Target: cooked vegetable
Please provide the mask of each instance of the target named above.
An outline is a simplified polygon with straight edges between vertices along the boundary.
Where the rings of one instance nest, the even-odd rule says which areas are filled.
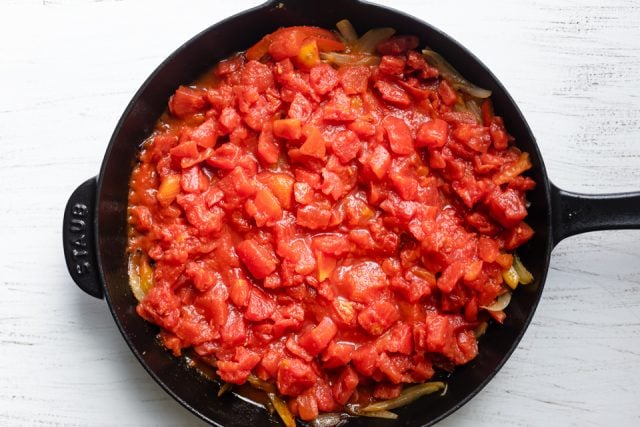
[[[474,334],[476,338],[479,338],[485,334],[488,326],[488,324],[485,320],[485,322],[481,322],[476,328],[474,331]]]
[[[217,394],[218,397],[221,397],[233,388],[233,384],[229,383],[224,383],[220,388]]]
[[[277,393],[276,387],[272,384],[262,380],[257,377],[253,374],[249,374],[247,378],[247,382],[248,382],[255,388],[259,389],[268,393]]]
[[[180,193],[181,189],[180,182],[181,177],[180,174],[170,174],[163,178],[157,192],[156,197],[159,203],[163,206],[168,206],[175,200],[176,196]]]
[[[506,292],[499,296],[493,303],[488,306],[484,306],[480,307],[489,311],[494,312],[499,312],[505,309],[509,304],[511,300],[511,292]]]
[[[519,276],[516,270],[513,265],[508,269],[504,271],[503,270],[502,276],[504,280],[504,281],[511,289],[515,289],[517,286],[519,282]]]
[[[128,269],[129,283],[135,298],[139,301],[143,299],[148,291],[153,287],[154,283],[153,269],[150,265],[147,255],[141,253],[136,251],[129,258]]]
[[[339,67],[347,65],[355,65],[374,66],[380,63],[380,56],[363,53],[348,53],[326,52],[320,52],[320,58],[328,63]]]
[[[340,34],[347,43],[351,43],[355,42],[358,38],[357,32],[349,20],[344,19],[335,24]]]
[[[140,256],[138,252],[129,256],[128,270],[129,282],[131,288],[135,298],[140,301],[144,298],[145,294],[142,290],[140,283],[139,264],[139,260]]]
[[[384,410],[378,411],[362,411],[359,405],[349,404],[345,408],[349,414],[357,416],[361,416],[374,418],[391,419],[397,419],[398,415],[392,412]]]
[[[352,52],[359,53],[364,53],[375,54],[377,45],[388,39],[395,34],[396,30],[392,28],[376,28],[368,31],[351,45]]]
[[[487,98],[491,96],[491,91],[478,87],[467,80],[449,63],[438,53],[429,49],[424,49],[422,52],[428,62],[433,66],[438,69],[442,76],[449,80],[453,87],[461,91],[477,98]]]
[[[522,263],[520,259],[517,255],[514,255],[513,267],[517,273],[519,277],[519,282],[524,285],[532,283],[534,277]]]
[[[296,427],[296,422],[287,405],[283,400],[274,393],[267,393],[268,397],[273,405],[276,411],[281,418],[285,427]]]
[[[310,423],[312,427],[334,427],[338,425],[342,421],[349,416],[345,414],[335,413],[321,413],[317,418]]]
[[[445,383],[441,382],[427,382],[422,384],[421,384],[404,389],[398,397],[391,399],[374,403],[360,409],[361,413],[385,411],[404,406],[425,395],[431,394],[445,388]]]

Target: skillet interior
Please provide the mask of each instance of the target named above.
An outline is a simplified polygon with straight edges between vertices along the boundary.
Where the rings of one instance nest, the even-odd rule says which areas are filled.
[[[528,195],[531,203],[528,222],[536,231],[534,238],[518,252],[536,279],[533,285],[519,288],[507,310],[507,319],[504,325],[491,327],[481,340],[479,356],[468,365],[458,368],[448,381],[448,392],[444,397],[430,396],[397,411],[400,416],[396,422],[384,422],[371,419],[352,419],[348,425],[359,426],[369,425],[400,426],[429,425],[459,408],[489,381],[513,351],[529,323],[541,294],[548,266],[551,248],[549,182],[534,137],[516,105],[496,78],[470,53],[446,35],[415,18],[384,8],[356,1],[327,0],[320,2],[291,1],[273,2],[235,16],[209,28],[182,46],[156,69],[134,97],[116,127],[103,163],[98,183],[98,202],[96,206],[96,229],[99,263],[107,301],[117,324],[131,349],[154,379],[183,405],[208,422],[223,425],[278,425],[277,419],[266,415],[265,411],[235,396],[216,397],[217,388],[156,343],[157,329],[140,318],[135,311],[135,300],[129,288],[125,254],[128,181],[140,143],[148,136],[174,90],[181,84],[187,84],[220,60],[237,51],[244,50],[266,34],[282,26],[295,25],[317,25],[331,29],[339,19],[349,18],[360,33],[370,28],[388,26],[398,29],[400,33],[414,34],[420,37],[421,45],[428,45],[442,54],[472,82],[492,90],[496,112],[504,117],[507,129],[516,139],[519,147],[530,153],[534,167],[530,175],[539,185]]]

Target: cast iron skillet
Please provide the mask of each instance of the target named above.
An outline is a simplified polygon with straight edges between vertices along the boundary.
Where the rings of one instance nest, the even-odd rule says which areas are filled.
[[[216,398],[217,389],[210,381],[174,357],[156,342],[157,329],[135,314],[135,301],[128,284],[126,255],[128,182],[140,144],[151,132],[157,119],[166,107],[168,98],[180,84],[188,84],[218,61],[237,51],[245,50],[263,36],[282,26],[315,25],[331,29],[339,19],[348,18],[361,33],[370,28],[386,26],[398,29],[400,33],[418,35],[422,46],[428,45],[442,54],[471,81],[492,91],[495,110],[504,118],[508,131],[515,137],[519,147],[530,153],[533,166],[530,175],[539,185],[529,194],[530,206],[528,222],[536,232],[532,240],[518,251],[523,261],[536,278],[533,284],[519,288],[507,310],[505,325],[491,327],[481,340],[479,357],[458,369],[448,379],[448,392],[444,397],[430,396],[397,411],[401,417],[394,422],[365,419],[351,419],[349,426],[379,425],[400,426],[431,425],[457,410],[483,388],[502,366],[516,347],[530,322],[541,295],[553,247],[561,240],[574,234],[603,229],[640,228],[640,193],[594,196],[575,194],[560,190],[550,182],[533,135],[519,109],[500,82],[476,57],[448,36],[420,20],[402,13],[356,0],[305,1],[301,0],[272,0],[265,4],[232,17],[210,27],[180,47],[156,69],[134,96],[117,125],[107,149],[99,176],[90,179],[78,187],[69,199],[64,215],[63,236],[65,259],[72,278],[82,290],[97,298],[105,298],[117,325],[132,351],[151,376],[174,398],[197,416],[216,426],[278,425],[278,418],[268,416],[265,410],[234,395]]]

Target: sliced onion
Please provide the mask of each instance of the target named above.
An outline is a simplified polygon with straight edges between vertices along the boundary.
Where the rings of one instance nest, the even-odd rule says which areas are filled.
[[[355,42],[358,38],[357,32],[351,23],[348,19],[344,19],[335,24],[342,37],[348,44]]]
[[[369,417],[373,418],[392,419],[397,419],[398,415],[392,412],[384,410],[380,411],[370,411],[366,412],[361,410],[360,405],[348,404],[345,408],[347,412],[352,415],[359,416]]]
[[[488,306],[482,306],[481,308],[494,312],[498,312],[504,310],[509,304],[511,300],[511,292],[506,292],[498,297],[493,303]]]
[[[268,393],[276,393],[276,389],[274,385],[268,382],[262,380],[257,377],[253,374],[249,374],[247,378],[247,382],[249,382],[251,386],[260,390],[264,391]]]
[[[320,413],[317,418],[310,423],[312,427],[335,427],[349,415],[337,413]]]
[[[378,44],[390,38],[396,31],[392,28],[382,27],[384,28],[377,28],[369,30],[361,37],[352,44],[351,50],[356,53],[366,53],[373,54],[376,52],[376,48]]]
[[[520,279],[518,274],[516,270],[513,265],[508,269],[504,271],[503,270],[502,276],[504,281],[511,289],[515,289],[516,288],[518,284]]]
[[[332,65],[339,67],[347,65],[353,65],[374,66],[380,63],[380,56],[363,53],[347,53],[325,52],[320,52],[320,58]]]
[[[532,283],[534,277],[522,263],[520,259],[517,255],[514,255],[513,267],[518,274],[519,278],[519,282],[524,285]]]
[[[466,103],[467,110],[473,114],[476,118],[479,124],[482,124],[482,113],[481,108],[476,99],[469,99]]]
[[[218,398],[222,396],[232,389],[233,385],[232,383],[224,383],[220,388],[217,394]]]
[[[285,427],[296,427],[296,422],[286,403],[274,393],[267,393],[268,397],[282,420]]]
[[[140,254],[136,252],[136,253],[129,255],[128,266],[129,284],[135,298],[140,302],[145,296],[145,292],[142,291],[141,285],[139,267]]]
[[[479,324],[474,331],[474,336],[477,338],[475,339],[479,338],[485,334],[488,326],[488,324],[487,322],[483,322]]]
[[[481,88],[473,84],[467,80],[449,63],[438,53],[429,49],[424,49],[422,52],[428,62],[433,66],[438,69],[442,76],[448,80],[452,85],[455,88],[474,97],[483,99],[491,97],[491,91],[486,89]]]
[[[434,393],[445,388],[445,384],[442,382],[429,382],[421,384],[404,389],[399,396],[395,398],[374,403],[365,407],[360,410],[362,413],[384,411],[404,406],[412,402],[425,395]]]

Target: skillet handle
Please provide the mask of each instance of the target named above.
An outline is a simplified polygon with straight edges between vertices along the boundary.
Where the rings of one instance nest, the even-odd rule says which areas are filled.
[[[551,201],[553,246],[557,245],[561,240],[576,234],[592,231],[614,229],[640,229],[640,192],[594,195],[590,195],[568,192],[560,189],[551,183]]]
[[[103,298],[103,290],[99,276],[96,254],[95,235],[95,205],[97,185],[96,177],[93,177],[82,184],[72,193],[65,208],[63,220],[63,246],[65,259],[69,273],[76,284],[84,291],[90,295],[99,299]]]

